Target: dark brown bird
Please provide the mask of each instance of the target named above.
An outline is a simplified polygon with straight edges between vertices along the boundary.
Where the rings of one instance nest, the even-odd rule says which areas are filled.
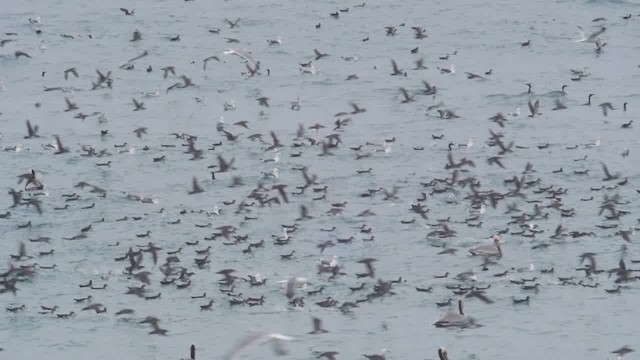
[[[326,53],[321,53],[318,49],[314,49],[315,57],[315,59],[316,61],[324,57],[328,56],[328,54]]]
[[[617,174],[612,175],[609,171],[606,165],[607,164],[601,163],[605,176],[603,179],[603,181],[609,181],[619,179],[620,175],[616,173]]]
[[[161,329],[159,326],[159,319],[149,316],[143,320],[139,322],[140,324],[145,323],[149,323],[153,330],[148,334],[153,334],[166,336],[168,331],[165,329]]]
[[[25,52],[21,51],[15,51],[14,55],[17,60],[20,56],[22,56],[29,58],[33,58],[30,55]]]
[[[378,261],[374,258],[365,258],[363,259],[358,261],[358,263],[364,263],[367,269],[367,273],[361,275],[365,276],[374,277],[375,277],[375,272],[374,268],[372,264],[373,262]]]
[[[203,61],[203,70],[206,70],[207,66],[207,63],[212,60],[216,60],[216,61],[220,62],[220,60],[218,56],[212,56],[205,58]]]
[[[127,16],[133,16],[135,12],[135,9],[131,10],[129,10],[125,8],[120,8],[121,11]]]
[[[223,20],[229,25],[230,30],[231,29],[235,28],[239,26],[239,23],[241,19],[242,18],[238,18],[234,21],[236,22],[233,22],[227,19]]]
[[[73,111],[74,110],[78,110],[78,108],[76,104],[71,102],[69,99],[70,98],[65,97],[65,101],[67,106],[67,109],[65,109],[65,112]]]
[[[339,353],[335,351],[327,351],[329,352],[324,352],[318,355],[317,358],[319,359],[324,357],[325,358],[328,360],[336,360],[336,355],[339,355]]]
[[[285,184],[278,184],[272,186],[272,189],[277,189],[280,195],[283,199],[285,203],[289,203],[289,201],[286,192],[287,185]]]
[[[414,101],[414,99],[405,88],[400,88],[400,90],[402,94],[404,99],[400,102],[403,103],[408,103]]]
[[[138,128],[133,131],[139,139],[140,138],[142,137],[142,134],[147,134],[147,130],[149,130],[145,127],[142,127]]]
[[[37,135],[37,133],[39,129],[38,125],[32,126],[29,120],[26,120],[28,135],[23,138],[27,139],[40,137]]]
[[[505,169],[505,166],[502,164],[501,159],[503,158],[496,156],[492,156],[494,157],[490,157],[487,159],[487,163],[490,165],[494,165],[493,164],[497,165],[502,168]]]
[[[328,331],[322,328],[322,323],[321,319],[314,317],[312,318],[313,322],[313,330],[308,334],[314,334],[327,333]]]
[[[134,278],[148,285],[151,285],[151,281],[150,278],[151,272],[147,271],[141,271],[143,272],[139,272],[134,275]]]
[[[103,304],[97,303],[95,303],[85,307],[82,309],[83,311],[88,310],[93,310],[97,313],[103,313],[107,311],[107,309]]]
[[[269,98],[267,97],[261,97],[256,99],[258,101],[260,106],[270,107],[269,106],[269,102],[268,104]]]
[[[69,73],[73,74],[77,79],[79,77],[77,73],[77,71],[75,67],[74,67],[64,70],[64,76],[66,81],[68,78]]]
[[[204,191],[199,184],[198,181],[197,177],[194,176],[192,182],[192,190],[188,192],[189,195],[196,194],[204,192]]]
[[[393,72],[390,74],[393,76],[406,76],[406,74],[403,70],[399,68],[395,60],[392,59],[391,61]]]
[[[167,78],[169,73],[170,73],[175,76],[176,75],[175,70],[175,66],[167,66],[160,69],[164,71],[164,72],[163,76],[165,80]]]
[[[530,113],[529,117],[533,118],[534,117],[537,115],[541,115],[538,110],[539,108],[539,100],[536,100],[534,104],[530,101],[528,102],[528,106]]]
[[[470,79],[474,79],[487,80],[484,77],[473,73],[467,72],[464,73],[467,74],[467,78]]]
[[[611,352],[612,353],[616,354],[620,358],[625,355],[629,353],[634,352],[634,349],[632,349],[628,346],[626,345],[616,350]]]
[[[144,103],[142,102],[137,101],[135,98],[132,98],[132,101],[135,107],[136,108],[132,111],[136,111],[145,110]]]

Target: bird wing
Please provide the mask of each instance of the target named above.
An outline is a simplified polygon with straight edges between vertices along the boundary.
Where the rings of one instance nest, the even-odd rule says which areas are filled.
[[[606,177],[608,178],[612,177],[611,176],[606,165],[603,162],[602,165],[603,171]]]
[[[239,56],[244,59],[253,66],[255,67],[255,63],[256,63],[251,52],[249,51],[243,50],[229,49],[225,51],[224,50],[223,54],[228,55],[235,55]]]
[[[581,26],[578,25],[578,30],[581,38],[575,41],[577,44],[577,42],[581,42],[586,41],[586,38]]]
[[[229,354],[226,358],[230,360],[235,360],[239,358],[239,354],[243,351],[257,344],[265,339],[266,331],[254,331],[242,339],[234,348]]]
[[[397,63],[396,64],[395,60],[391,60],[392,65],[394,73],[400,72],[399,71],[399,69]]]
[[[529,109],[532,115],[535,115],[535,108],[532,102],[530,101],[529,100],[528,105]]]
[[[273,140],[273,144],[274,146],[276,145],[280,145],[279,139],[277,137],[274,131],[271,131],[270,134]]]
[[[294,297],[295,293],[296,282],[296,278],[294,276],[287,281],[286,288],[286,297],[290,299]]]
[[[57,134],[55,137],[57,145],[58,151],[63,151],[64,149],[64,148],[61,141],[59,136]]]
[[[404,98],[406,99],[404,100],[409,100],[410,98],[407,90],[403,88],[400,88],[401,93],[402,93]]]
[[[196,177],[193,177],[193,190],[196,191],[200,191],[202,190],[200,186]]]
[[[600,35],[606,31],[606,29],[605,27],[601,27],[600,29],[596,31],[589,35],[589,36],[587,39],[588,41],[592,41]],[[584,38],[584,33],[583,36]]]

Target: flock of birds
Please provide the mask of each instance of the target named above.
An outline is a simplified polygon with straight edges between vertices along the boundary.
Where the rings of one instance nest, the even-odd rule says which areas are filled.
[[[513,167],[518,152],[529,148],[509,139],[505,131],[518,131],[514,124],[535,121],[553,111],[573,111],[575,100],[570,98],[566,88],[577,88],[592,75],[586,70],[570,70],[571,85],[540,97],[531,82],[521,95],[529,113],[521,113],[519,108],[488,115],[488,137],[481,146],[492,154],[483,160],[489,171],[507,175],[499,185],[474,173],[482,165],[473,140],[460,142],[449,138],[445,132],[430,134],[431,146],[417,144],[407,150],[418,156],[444,155],[442,167],[422,176],[420,170],[390,180],[376,177],[384,164],[395,155],[396,137],[353,143],[354,128],[367,126],[367,100],[346,99],[346,108],[313,125],[301,122],[289,132],[266,129],[274,99],[263,95],[254,98],[259,120],[227,123],[224,118],[210,124],[210,134],[192,133],[187,129],[167,135],[145,126],[133,128],[129,135],[110,132],[112,121],[105,111],[86,112],[73,95],[80,93],[99,104],[108,94],[117,93],[129,73],[144,72],[166,81],[166,88],[131,98],[131,110],[141,117],[157,97],[171,98],[177,92],[189,92],[198,104],[206,101],[197,84],[205,80],[175,65],[154,66],[153,51],[144,51],[115,68],[92,69],[72,67],[38,74],[43,78],[75,85],[46,86],[42,92],[59,94],[59,104],[36,102],[35,108],[59,107],[64,118],[96,121],[92,144],[71,145],[74,136],[56,131],[54,124],[26,120],[25,134],[2,133],[3,156],[33,154],[39,164],[61,161],[80,163],[100,175],[58,187],[48,186],[51,173],[26,166],[22,175],[7,167],[5,173],[16,173],[17,184],[9,184],[9,206],[0,216],[2,228],[24,229],[17,251],[7,257],[8,265],[0,274],[0,299],[13,318],[37,312],[42,316],[71,321],[78,316],[106,316],[148,327],[148,335],[171,336],[171,324],[144,312],[145,301],[162,301],[168,292],[197,303],[200,311],[281,305],[291,311],[312,309],[310,333],[299,336],[255,328],[224,356],[237,360],[253,346],[269,342],[275,355],[288,355],[287,342],[298,338],[320,336],[328,332],[320,318],[323,311],[338,311],[357,321],[358,309],[410,290],[424,295],[444,291],[451,295],[433,306],[445,310],[432,325],[438,328],[471,329],[483,326],[483,321],[467,314],[463,305],[470,300],[474,307],[504,302],[527,306],[536,301],[536,294],[554,285],[592,288],[612,295],[626,292],[640,276],[632,265],[640,262],[625,256],[634,239],[637,223],[628,224],[630,201],[620,194],[622,189],[633,188],[632,174],[615,172],[599,160],[600,176],[588,156],[566,159],[567,165],[545,174],[535,166],[545,158],[530,159],[522,170]],[[428,286],[411,275],[382,278],[376,270],[388,254],[362,257],[348,263],[349,256],[324,257],[328,253],[350,253],[350,247],[394,240],[379,238],[373,228],[387,227],[422,230],[429,253],[445,258],[470,256],[467,262],[473,269],[433,274]],[[133,222],[150,226],[117,241],[101,240],[107,262],[114,260],[118,270],[91,276],[76,284],[82,294],[58,304],[33,304],[33,284],[65,267],[65,251],[75,241],[90,242],[109,224]],[[162,193],[154,197],[141,192],[122,192],[103,175],[118,167],[123,156],[135,156],[138,167],[157,166],[183,158],[193,172],[180,191],[166,186],[164,191],[184,193],[186,204],[164,204]],[[245,25],[242,18],[224,20],[225,27],[208,29],[210,36],[223,36],[232,47],[193,62],[204,74],[214,66],[240,72],[239,86],[279,75],[238,39]],[[539,269],[532,264],[521,267],[504,264],[515,247],[528,247],[536,254],[579,241],[604,238],[620,245],[616,266],[607,270],[599,266],[599,254],[580,249],[576,271],[557,265]],[[441,93],[456,91],[447,86],[448,76],[460,76],[453,64],[438,66],[421,90],[398,87],[398,106],[426,103],[428,120],[454,122],[466,116],[456,114],[458,104],[440,102]],[[33,60],[48,56],[44,40],[38,52],[24,50],[25,39],[47,35],[47,19],[29,18],[27,32],[3,32],[0,39],[3,66],[28,67]],[[238,259],[233,267],[220,267],[220,256],[260,257],[273,264],[300,262],[299,274],[282,275],[278,283],[261,273],[247,273]],[[612,102],[589,93],[579,108],[595,108],[591,115],[608,121],[621,113],[633,112],[633,104]],[[317,48],[298,63],[301,78],[319,75],[324,61],[358,62],[358,56],[335,56]],[[575,46],[591,46],[598,57],[606,50],[607,20],[599,17],[591,34],[580,26]],[[420,46],[431,37],[425,26],[403,24],[384,26],[366,38],[412,36]],[[389,71],[390,78],[415,78],[433,66],[420,56],[411,70],[405,70],[394,59],[369,71]],[[126,281],[131,307],[117,309],[102,300],[104,292],[116,291],[119,281]],[[350,13],[367,10],[367,2],[329,12],[314,28],[319,31],[330,21],[347,21]],[[63,222],[67,211],[88,222],[64,224],[69,235],[60,238],[42,235],[52,223]],[[348,187],[348,180],[325,178],[317,168],[330,167],[349,178],[372,184],[363,191]],[[560,186],[547,179],[554,175],[594,182],[588,194],[577,194],[570,181]],[[538,150],[561,151],[597,149],[601,144],[597,142],[576,145],[540,143]],[[597,213],[601,222],[587,228],[569,228],[564,223],[589,212]],[[277,213],[283,232],[264,237],[263,218]],[[190,208],[191,199],[219,200],[207,194],[217,191],[216,195],[233,196],[207,209]],[[506,299],[492,297],[490,288],[499,284],[511,287],[520,294]],[[464,73],[470,82],[494,81],[494,69]],[[299,97],[286,107],[300,118],[310,117]],[[508,219],[500,229],[482,227],[489,216]],[[170,239],[163,235],[167,227],[181,228],[186,240]],[[216,287],[203,289],[198,282],[214,274],[221,276]],[[340,359],[340,349],[313,352],[316,358]],[[459,234],[476,234],[474,244],[456,245]],[[265,39],[267,48],[286,47],[286,38]],[[388,204],[398,219],[376,215],[378,209]],[[220,109],[229,118],[238,105],[226,100]],[[145,36],[138,29],[125,41],[144,44]],[[363,355],[370,360],[386,360],[387,350]],[[66,40],[92,39],[95,34],[62,35]],[[121,8],[122,16],[134,18],[143,10]],[[610,352],[620,357],[634,350],[626,345]],[[438,64],[454,59],[459,50],[439,57]],[[345,80],[345,87],[365,75],[350,74]],[[440,360],[450,359],[446,347],[437,348]],[[621,132],[632,130],[631,120],[617,125]],[[0,124],[19,121],[0,113]],[[539,99],[553,98],[554,107],[546,107]],[[181,34],[174,34],[166,41],[181,42]],[[624,15],[620,21],[632,21],[640,15]],[[191,344],[189,358],[196,359],[196,346]],[[532,47],[532,41],[527,40],[513,47]],[[370,167],[354,169],[361,161],[369,161]],[[570,196],[579,196],[579,204],[565,201]],[[15,344],[6,342],[3,349],[11,353]],[[336,198],[336,193],[350,193],[353,198]],[[419,46],[406,51],[419,57]],[[442,208],[456,209],[443,216]],[[141,212],[135,215],[124,213],[131,209]],[[132,142],[145,143],[139,150]],[[625,159],[633,149],[622,152]]]

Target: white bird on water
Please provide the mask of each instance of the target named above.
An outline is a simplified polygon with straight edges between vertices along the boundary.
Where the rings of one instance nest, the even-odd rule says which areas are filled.
[[[285,241],[289,240],[289,236],[288,234],[287,227],[283,227],[282,229],[283,231],[283,235],[279,237],[278,237],[275,239],[281,241]]]
[[[152,92],[142,92],[143,96],[146,98],[156,97],[160,95],[160,93],[159,89],[156,89]]]
[[[337,255],[333,255],[332,259],[330,260],[325,260],[324,258],[320,258],[318,262],[320,265],[324,265],[330,267],[335,267],[339,265],[340,265]]]
[[[206,211],[206,214],[209,216],[215,215],[218,216],[220,215],[220,211],[218,206],[216,205],[215,205],[213,210],[209,211]]]

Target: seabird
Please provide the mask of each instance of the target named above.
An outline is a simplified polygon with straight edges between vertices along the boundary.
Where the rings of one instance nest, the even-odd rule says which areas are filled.
[[[328,56],[328,54],[326,53],[321,53],[318,49],[314,49],[315,57],[315,59],[316,61],[324,57]]]
[[[448,68],[437,68],[439,69],[441,73],[446,74],[455,74],[456,72],[456,68],[454,64],[450,64]]]
[[[605,117],[608,116],[608,110],[615,110],[615,109],[611,103],[612,102],[605,102],[600,104],[597,106],[601,107],[603,114]]]
[[[592,33],[587,37],[586,38],[582,27],[578,25],[578,30],[580,34],[581,38],[575,41],[575,43],[584,42],[591,43],[595,43],[598,39],[599,36],[606,31],[606,27],[602,27],[596,31]]]
[[[328,331],[322,328],[322,323],[321,319],[314,317],[312,318],[313,322],[313,330],[308,334],[314,334],[327,333]]]
[[[238,18],[234,21],[236,22],[233,22],[227,19],[223,20],[229,25],[230,30],[231,29],[238,27],[240,25],[238,25],[241,19],[242,18]]]
[[[282,40],[280,36],[276,36],[278,37],[275,39],[271,39],[267,40],[267,43],[270,45],[280,45],[282,44]]]
[[[292,340],[294,338],[277,333],[264,330],[256,331],[251,333],[239,342],[235,347],[225,358],[231,360],[235,360],[240,358],[240,353],[248,349],[252,346],[271,341],[273,353],[279,356],[286,355],[288,352],[285,346],[286,342]]]
[[[503,255],[500,242],[502,238],[498,235],[492,236],[493,244],[488,245],[480,245],[473,248],[468,251],[475,256],[496,256],[500,257]]]
[[[200,187],[197,177],[194,176],[192,182],[192,190],[188,192],[189,195],[196,194],[204,192],[204,190]]]
[[[77,79],[79,77],[77,73],[77,71],[75,67],[74,67],[64,70],[64,76],[66,81],[68,78],[69,73],[73,74]]]
[[[203,70],[206,70],[207,66],[207,63],[212,60],[216,60],[216,61],[220,62],[220,61],[219,57],[214,55],[215,56],[212,56],[208,57],[203,60]]]
[[[135,12],[135,9],[131,10],[129,10],[125,8],[120,8],[120,9],[125,15],[129,16],[133,16]]]
[[[34,138],[38,138],[40,136],[36,134],[38,133],[39,127],[38,125],[32,126],[31,122],[28,120],[26,120],[26,124],[28,133],[27,136],[23,137],[26,139]]]
[[[408,103],[414,101],[414,98],[410,95],[406,89],[401,87],[400,90],[403,96],[403,101],[402,99],[401,103]]]
[[[222,53],[225,55],[236,55],[244,59],[249,67],[255,71],[259,70],[259,62],[256,62],[251,51],[240,49],[228,49]]]
[[[17,59],[22,56],[29,58],[33,58],[27,53],[19,50],[14,52],[15,58]]]
[[[438,355],[440,360],[449,360],[448,357],[448,353],[446,348],[444,347],[440,347],[438,350]]]
[[[634,349],[630,348],[630,347],[626,345],[616,350],[611,352],[615,354],[619,357],[617,358],[621,358],[625,355],[629,353],[634,352]]]
[[[442,314],[438,321],[433,324],[437,327],[455,327],[464,328],[469,326],[472,322],[471,318],[464,314],[463,307],[463,300],[459,298],[458,303],[458,312],[448,311]]]
[[[133,111],[137,111],[144,110],[146,109],[143,102],[140,102],[134,98],[132,98],[132,103],[134,104],[135,108]]]
[[[528,105],[530,113],[529,117],[533,118],[534,117],[537,115],[541,115],[539,112],[539,100],[536,100],[534,104],[530,101],[529,100]]]

